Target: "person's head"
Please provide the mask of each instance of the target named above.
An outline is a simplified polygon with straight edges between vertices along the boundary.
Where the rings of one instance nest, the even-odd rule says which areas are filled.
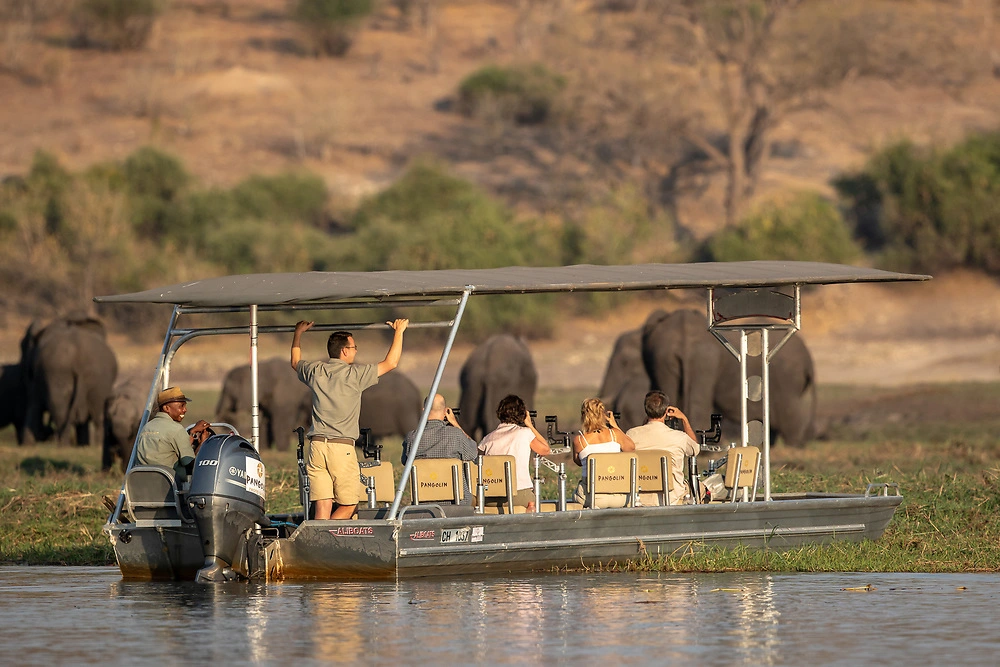
[[[327,350],[328,354],[331,359],[340,359],[348,363],[353,363],[355,357],[357,352],[357,346],[351,333],[346,331],[335,331],[328,337]]]
[[[581,412],[582,430],[587,431],[595,431],[603,427],[607,424],[608,418],[606,409],[602,401],[598,398],[589,398],[584,401],[581,406]]]
[[[521,426],[525,426],[525,418],[527,414],[527,409],[523,400],[518,395],[509,395],[500,400],[497,410],[497,416],[501,424],[513,424]]]
[[[669,404],[669,399],[662,391],[654,390],[647,393],[644,400],[644,410],[646,415],[649,420],[661,420],[665,417]]]
[[[166,413],[175,421],[180,422],[186,414],[187,410],[187,404],[190,400],[184,394],[180,388],[176,387],[169,387],[158,393],[157,402],[160,411]]]
[[[447,404],[444,397],[440,394],[435,394],[432,403],[430,412],[428,417],[429,419],[444,420],[445,418],[447,408]]]

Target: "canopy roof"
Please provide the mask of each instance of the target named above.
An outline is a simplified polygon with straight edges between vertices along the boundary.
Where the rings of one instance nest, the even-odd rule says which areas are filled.
[[[828,263],[784,261],[733,262],[607,266],[583,265],[552,267],[520,267],[410,271],[285,273],[237,275],[193,281],[134,293],[96,297],[98,303],[159,303],[203,307],[306,304],[353,300],[371,301],[392,297],[435,297],[459,295],[469,286],[475,294],[497,294],[584,291],[623,291],[679,288],[744,287],[928,280],[931,276],[899,273]]]

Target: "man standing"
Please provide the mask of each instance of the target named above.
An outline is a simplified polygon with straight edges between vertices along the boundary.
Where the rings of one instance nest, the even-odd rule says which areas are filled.
[[[663,392],[654,390],[647,393],[644,400],[644,409],[648,420],[644,425],[630,429],[627,434],[634,441],[636,450],[665,450],[670,453],[671,474],[673,481],[673,490],[670,495],[670,505],[682,503],[685,496],[690,494],[690,488],[686,479],[685,456],[697,456],[701,449],[695,439],[695,434],[685,414],[676,407],[669,405],[669,400]],[[680,419],[684,432],[673,429],[666,425],[665,420],[672,417]],[[643,504],[654,504],[651,497],[658,494],[642,494],[640,499]]]
[[[187,411],[187,403],[190,401],[178,387],[170,387],[158,393],[157,397],[158,413],[149,419],[137,438],[136,462],[140,465],[157,465],[173,469],[179,479],[186,479],[186,467],[194,461],[196,449],[210,433],[208,422],[200,419],[188,433],[181,423]]]
[[[356,511],[360,498],[360,471],[354,443],[360,434],[359,421],[362,391],[378,382],[378,378],[397,367],[401,357],[403,333],[408,325],[409,319],[397,319],[387,323],[394,331],[394,337],[384,360],[377,364],[354,364],[358,347],[351,332],[338,331],[331,334],[327,342],[328,361],[307,362],[301,359],[300,339],[302,334],[314,325],[312,321],[300,321],[296,325],[291,346],[291,366],[312,392],[312,427],[309,432],[310,444],[307,468],[312,498],[316,501],[315,519],[350,519]]]

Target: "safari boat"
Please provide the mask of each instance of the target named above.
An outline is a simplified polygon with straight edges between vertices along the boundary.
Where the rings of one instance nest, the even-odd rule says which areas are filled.
[[[748,262],[604,266],[522,267],[470,270],[296,273],[241,275],[194,281],[136,293],[98,297],[97,303],[169,304],[173,307],[142,421],[149,420],[157,392],[169,385],[172,358],[183,344],[200,336],[233,335],[248,338],[251,363],[251,433],[211,437],[198,452],[189,486],[180,489],[166,470],[136,465],[133,450],[119,499],[105,526],[124,578],[223,581],[236,578],[262,578],[267,580],[391,578],[429,575],[499,573],[571,568],[658,555],[708,545],[772,548],[880,538],[902,499],[896,485],[873,485],[858,494],[771,493],[768,375],[768,363],[800,326],[802,286],[924,280],[929,277],[825,263],[758,261]],[[565,471],[560,471],[559,498],[547,501],[540,497],[536,462],[536,512],[516,514],[512,502],[492,515],[483,510],[483,495],[502,481],[509,501],[510,481],[487,464],[435,471],[421,471],[424,459],[414,463],[430,410],[429,398],[398,485],[383,464],[361,469],[369,500],[353,520],[309,520],[307,482],[300,473],[303,511],[280,515],[265,513],[266,471],[258,453],[257,346],[259,334],[291,334],[299,311],[322,311],[329,321],[318,321],[312,330],[383,328],[381,321],[344,322],[342,313],[454,308],[452,318],[436,322],[411,316],[411,328],[445,327],[448,334],[427,396],[436,394],[469,299],[479,295],[653,290],[698,289],[706,293],[706,326],[740,362],[742,409],[740,446],[728,450],[723,501],[675,506],[640,506],[637,497],[667,480],[666,459],[640,465],[633,454],[598,464],[591,458],[592,501],[605,492],[625,493],[628,503],[620,508],[586,509],[565,500]],[[197,325],[200,314],[245,313],[249,321],[239,326]],[[464,474],[478,497],[476,507],[451,502]],[[267,310],[289,315],[287,324],[261,325],[257,316]],[[748,418],[751,402],[760,401],[763,420]],[[760,375],[750,375],[747,362],[757,355]],[[402,504],[409,484],[411,503]]]

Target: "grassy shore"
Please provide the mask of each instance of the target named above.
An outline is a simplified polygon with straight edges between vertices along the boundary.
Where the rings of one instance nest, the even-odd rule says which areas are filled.
[[[902,421],[842,420],[828,428],[828,438],[796,450],[778,445],[772,452],[772,487],[775,492],[810,490],[833,492],[861,492],[869,482],[897,482],[905,499],[880,541],[794,549],[789,551],[724,550],[692,544],[669,557],[608,564],[605,569],[654,571],[895,571],[960,572],[1000,570],[1000,449],[996,436],[1000,420],[987,411],[978,417],[947,424],[928,414]],[[101,473],[99,447],[15,446],[9,429],[0,432],[0,563],[86,565],[114,563],[114,555],[101,529],[108,515],[101,498],[118,496],[121,472]],[[294,452],[265,451],[262,456],[268,468],[268,511],[277,512],[297,510],[298,494]],[[996,405],[1000,385],[946,385],[934,390],[935,404],[959,406],[985,402]],[[823,390],[824,406],[849,399],[858,405],[879,400],[883,390],[834,387]],[[580,397],[573,392],[542,393],[539,409],[569,416]],[[383,457],[395,463],[399,457],[399,443],[387,442]],[[545,485],[547,496],[554,496],[555,483],[550,478]],[[204,405],[215,405],[207,395]]]

